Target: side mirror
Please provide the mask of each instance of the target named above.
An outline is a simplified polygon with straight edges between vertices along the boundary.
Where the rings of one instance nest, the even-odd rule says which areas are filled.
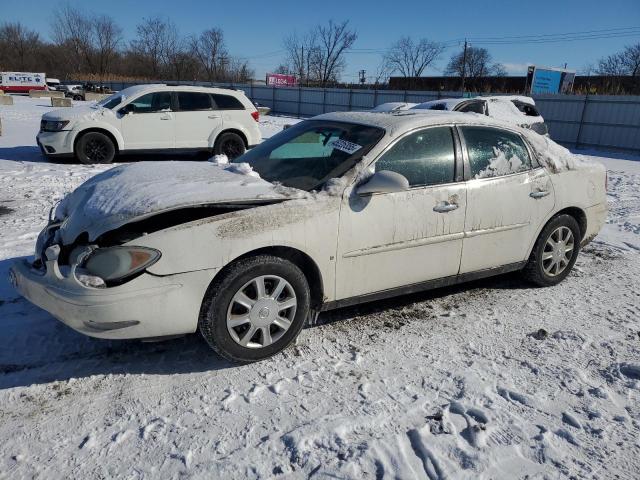
[[[128,104],[118,110],[118,113],[122,115],[127,115],[131,113],[135,110],[135,105],[133,104]]]
[[[368,195],[376,193],[390,193],[404,191],[409,189],[409,183],[406,177],[398,173],[386,170],[377,172],[366,182],[358,187],[356,191],[357,195]]]

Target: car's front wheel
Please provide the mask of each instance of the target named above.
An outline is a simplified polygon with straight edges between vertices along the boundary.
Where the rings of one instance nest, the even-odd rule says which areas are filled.
[[[223,132],[218,138],[214,146],[214,154],[218,155],[223,154],[227,156],[231,161],[245,153],[246,149],[245,143],[241,136],[233,132]]]
[[[309,315],[310,305],[310,296],[308,283],[304,274],[296,265],[285,259],[269,255],[261,255],[240,260],[233,264],[219,279],[214,280],[208,289],[200,313],[199,330],[209,345],[220,355],[230,360],[238,362],[252,362],[267,358],[283,350],[295,340]]]
[[[112,140],[105,134],[98,132],[89,132],[81,136],[76,145],[76,155],[78,160],[85,164],[105,164],[110,163],[114,160],[116,153],[116,148]]]
[[[524,278],[539,286],[550,286],[558,284],[570,273],[579,253],[581,236],[580,228],[574,217],[563,213],[551,219],[541,232],[534,246],[527,264],[523,270]]]

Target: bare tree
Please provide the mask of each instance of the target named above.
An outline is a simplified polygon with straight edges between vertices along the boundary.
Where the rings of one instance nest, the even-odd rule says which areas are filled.
[[[608,56],[601,59],[598,64],[597,71],[598,75],[615,76],[624,76],[628,75],[633,76],[640,76],[640,43],[634,45],[628,46],[620,52]]]
[[[287,53],[287,59],[293,72],[297,73],[301,80],[317,82],[324,86],[328,83],[337,81],[346,64],[345,57],[346,51],[351,48],[357,38],[357,33],[349,28],[348,21],[336,23],[331,19],[327,25],[318,25],[305,35],[301,36],[294,34],[284,40],[284,47]]]
[[[467,78],[474,79],[491,75],[502,76],[507,75],[503,65],[499,63],[494,63],[491,55],[487,49],[483,48],[468,46],[466,53],[466,62],[463,60],[465,56],[463,52],[456,53],[452,55],[448,64],[445,70],[445,75],[458,76],[462,77],[463,73]]]
[[[95,38],[92,19],[81,11],[67,4],[55,12],[52,28],[54,40],[60,45],[66,46],[72,61],[75,65],[74,71],[80,72],[85,66],[89,73],[96,73],[96,69],[94,65],[94,40]]]
[[[328,82],[336,82],[345,67],[346,63],[344,56],[345,51],[352,47],[358,37],[356,31],[348,29],[348,20],[336,24],[331,19],[328,24],[329,25],[316,27],[318,42],[317,54],[315,60],[318,73],[318,79],[324,87]]]
[[[291,72],[297,74],[301,82],[310,80],[311,74],[312,59],[314,59],[318,56],[317,35],[315,30],[313,30],[302,36],[295,33],[288,37],[284,41],[284,47]]]
[[[398,72],[404,77],[417,77],[421,76],[425,69],[435,61],[444,51],[444,47],[440,44],[423,38],[416,42],[409,36],[403,37],[393,44],[391,48],[384,55],[383,60],[390,72]]]
[[[138,24],[136,28],[137,38],[131,42],[131,50],[147,63],[150,70],[150,76],[156,79],[160,77],[162,65],[166,58],[166,54],[167,36],[170,35],[171,26],[169,21],[159,17],[145,18],[142,23]]]
[[[117,55],[119,46],[122,41],[122,29],[116,24],[114,19],[106,15],[101,15],[93,18],[92,20],[95,39],[95,51],[98,74],[101,81],[111,70],[111,66],[112,62]]]
[[[224,36],[222,30],[217,27],[206,30],[196,37],[192,37],[190,43],[191,51],[202,69],[204,70],[207,80],[212,81],[219,80],[223,76],[228,60],[228,53],[224,41]]]
[[[37,32],[29,30],[17,21],[16,23],[5,23],[0,26],[0,66],[17,70],[24,70],[34,63],[32,58],[37,50],[41,47],[42,43]]]

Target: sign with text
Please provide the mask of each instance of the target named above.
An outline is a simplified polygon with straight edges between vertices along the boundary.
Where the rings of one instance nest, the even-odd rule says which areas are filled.
[[[575,71],[571,71],[563,69],[543,67],[533,66],[529,66],[528,70],[527,79],[530,94],[543,94],[547,93],[556,94],[567,94],[572,92],[575,75]]]
[[[295,75],[277,74],[268,73],[266,76],[266,84],[270,86],[279,87],[288,87],[297,86],[297,79]]]

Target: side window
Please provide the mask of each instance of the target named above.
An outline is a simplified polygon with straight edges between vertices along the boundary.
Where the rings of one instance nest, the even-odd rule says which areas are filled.
[[[423,130],[410,134],[399,141],[376,162],[375,171],[388,170],[401,174],[408,179],[410,186],[425,186],[449,183],[454,181],[455,161],[454,144],[451,129],[447,127],[437,127]]]
[[[502,176],[525,171],[531,168],[531,160],[527,149],[521,137],[517,134],[495,128],[475,127],[461,127],[468,152],[472,178],[484,178]]]
[[[465,113],[469,112],[473,113],[486,114],[486,109],[484,101],[471,101],[463,104],[458,110],[460,112],[465,112]]]
[[[244,110],[245,108],[241,102],[235,97],[228,95],[217,94],[213,94],[212,97],[215,105],[217,109],[222,110]]]
[[[446,110],[446,105],[443,103],[438,103],[433,105],[428,109],[435,110]]]
[[[133,113],[152,113],[171,109],[171,96],[170,92],[157,92],[143,95],[130,103],[133,105]]]
[[[212,109],[211,97],[208,93],[192,92],[177,92],[178,103],[180,111],[187,111],[210,110]]]

